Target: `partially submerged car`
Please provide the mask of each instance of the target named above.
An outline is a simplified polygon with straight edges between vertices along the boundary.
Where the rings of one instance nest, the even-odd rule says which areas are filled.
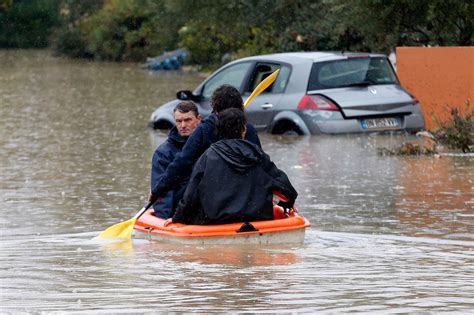
[[[150,124],[154,129],[168,129],[174,125],[173,108],[182,100],[192,100],[196,102],[202,115],[206,117],[211,111],[210,98],[215,89],[223,84],[233,85],[240,91],[244,100],[248,97],[256,86],[276,69],[281,69],[277,79],[268,89],[254,99],[246,109],[248,120],[259,130],[264,130],[274,134],[297,134],[301,135],[318,134],[362,133],[367,132],[400,130],[415,132],[424,129],[424,119],[419,102],[402,87],[387,56],[378,54],[345,53],[331,52],[300,52],[263,55],[244,58],[234,61],[220,68],[205,80],[193,91],[179,91],[176,99],[161,106],[152,113]]]

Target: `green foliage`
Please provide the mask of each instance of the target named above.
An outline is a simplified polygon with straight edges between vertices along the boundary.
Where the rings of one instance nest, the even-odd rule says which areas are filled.
[[[51,43],[53,48],[57,53],[67,55],[74,58],[89,58],[94,56],[88,50],[87,36],[81,29],[82,23],[103,6],[103,1],[97,0],[83,0],[79,1],[75,0],[63,0],[61,5],[60,18],[60,25],[53,34]]]
[[[236,43],[240,39],[227,37],[223,32],[216,30],[216,26],[210,26],[204,29],[202,29],[194,23],[184,27],[179,32],[180,42],[179,40],[179,45],[186,48],[192,52],[191,55],[190,62],[192,63],[217,66],[221,64],[221,58],[227,51],[233,51],[237,47]]]
[[[84,6],[72,1],[65,2],[66,13],[63,19],[63,27],[56,33],[54,47],[56,51],[72,56],[92,57],[101,60],[126,61],[141,61],[147,57],[158,54],[165,50],[175,49],[177,39],[175,35],[179,25],[172,16],[167,15],[163,1],[138,0],[109,0],[102,3],[95,2],[95,6]],[[82,12],[77,15],[77,11]]]
[[[10,47],[46,46],[51,27],[60,22],[53,35],[51,43],[55,51],[74,57],[90,57],[103,60],[121,60],[143,61],[145,57],[154,56],[178,48],[187,48],[191,56],[191,63],[214,67],[233,59],[250,55],[289,51],[335,50],[390,52],[400,45],[416,46],[425,45],[474,45],[474,1],[442,0],[361,0],[355,1],[337,0],[167,0],[16,0],[0,0],[0,45]]]
[[[331,5],[335,1],[327,0],[271,0],[251,1],[247,0],[235,1],[213,1],[197,0],[190,3],[183,0],[172,2],[172,9],[179,14],[185,12],[187,18],[180,34],[180,45],[187,48],[191,53],[192,62],[204,64],[219,64],[223,55],[231,54],[233,59],[244,56],[285,51],[319,50],[338,49],[337,32],[344,28],[339,24],[335,25],[334,19],[340,7]]]
[[[0,12],[1,10],[5,10],[9,8],[10,8],[13,2],[13,0],[1,0],[0,3]]]
[[[53,46],[55,51],[61,54],[64,54],[74,58],[85,58],[90,56],[86,48],[86,40],[84,35],[79,29],[75,28],[65,28],[57,31],[54,35],[55,41],[54,39]]]
[[[141,8],[136,2],[128,1],[111,1],[95,14],[82,25],[84,30],[87,35],[88,44],[88,48],[95,58],[105,60],[112,60],[116,61],[125,60],[131,60],[138,55],[137,60],[144,57],[139,52],[144,50],[145,43],[145,39],[140,36],[141,27],[145,23],[149,23],[152,16],[148,10],[150,7]]]
[[[474,45],[474,24],[472,16],[474,16],[474,1],[444,0],[360,0],[347,5],[345,20],[349,21],[349,26],[355,28],[363,36],[363,41],[354,46],[362,45],[374,51],[391,52],[396,46],[459,45]]]
[[[474,145],[474,124],[473,120],[474,114],[474,109],[472,109],[468,101],[465,114],[461,114],[457,108],[451,108],[451,120],[442,124],[438,121],[440,128],[434,132],[436,139],[452,149],[460,149],[465,153],[471,151],[471,146]]]
[[[218,66],[222,64],[222,58],[225,54],[235,52],[244,45],[244,41],[248,36],[250,28],[244,21],[249,17],[247,16],[249,4],[245,1],[216,1],[196,0],[192,2],[183,0],[167,1],[172,14],[183,14],[183,24],[179,32],[179,39],[178,46],[187,48],[191,53],[190,62],[210,66]]]
[[[0,47],[11,48],[39,48],[48,46],[48,38],[51,33],[53,27],[57,25],[59,20],[59,0],[38,0],[34,1],[24,0],[17,0],[13,1],[2,1],[0,8]]]

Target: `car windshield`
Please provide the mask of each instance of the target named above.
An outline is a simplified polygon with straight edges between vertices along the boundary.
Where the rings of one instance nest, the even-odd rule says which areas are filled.
[[[209,100],[215,89],[224,84],[228,84],[233,86],[239,90],[242,85],[245,77],[251,65],[251,62],[243,62],[228,67],[219,72],[207,81],[203,88],[202,92],[202,96],[205,100]]]
[[[395,74],[387,58],[379,57],[349,57],[348,59],[325,62],[317,63],[313,64],[308,86],[309,91],[313,90],[337,88],[355,86],[365,86],[377,84],[397,84],[398,82]]]

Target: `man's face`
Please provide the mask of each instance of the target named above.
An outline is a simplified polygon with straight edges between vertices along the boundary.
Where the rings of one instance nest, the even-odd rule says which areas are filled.
[[[197,127],[201,120],[201,116],[197,115],[196,117],[194,112],[190,111],[186,113],[182,113],[177,110],[177,111],[174,112],[174,116],[176,125],[178,132],[180,135],[185,137],[191,135],[195,128]]]

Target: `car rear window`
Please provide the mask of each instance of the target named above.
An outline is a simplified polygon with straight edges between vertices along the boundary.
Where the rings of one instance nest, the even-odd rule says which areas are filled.
[[[314,63],[312,68],[308,86],[308,91],[312,90],[327,89],[353,86],[361,84],[397,84],[398,82],[395,74],[387,58],[379,57],[362,57],[349,57],[348,59],[325,62]]]

